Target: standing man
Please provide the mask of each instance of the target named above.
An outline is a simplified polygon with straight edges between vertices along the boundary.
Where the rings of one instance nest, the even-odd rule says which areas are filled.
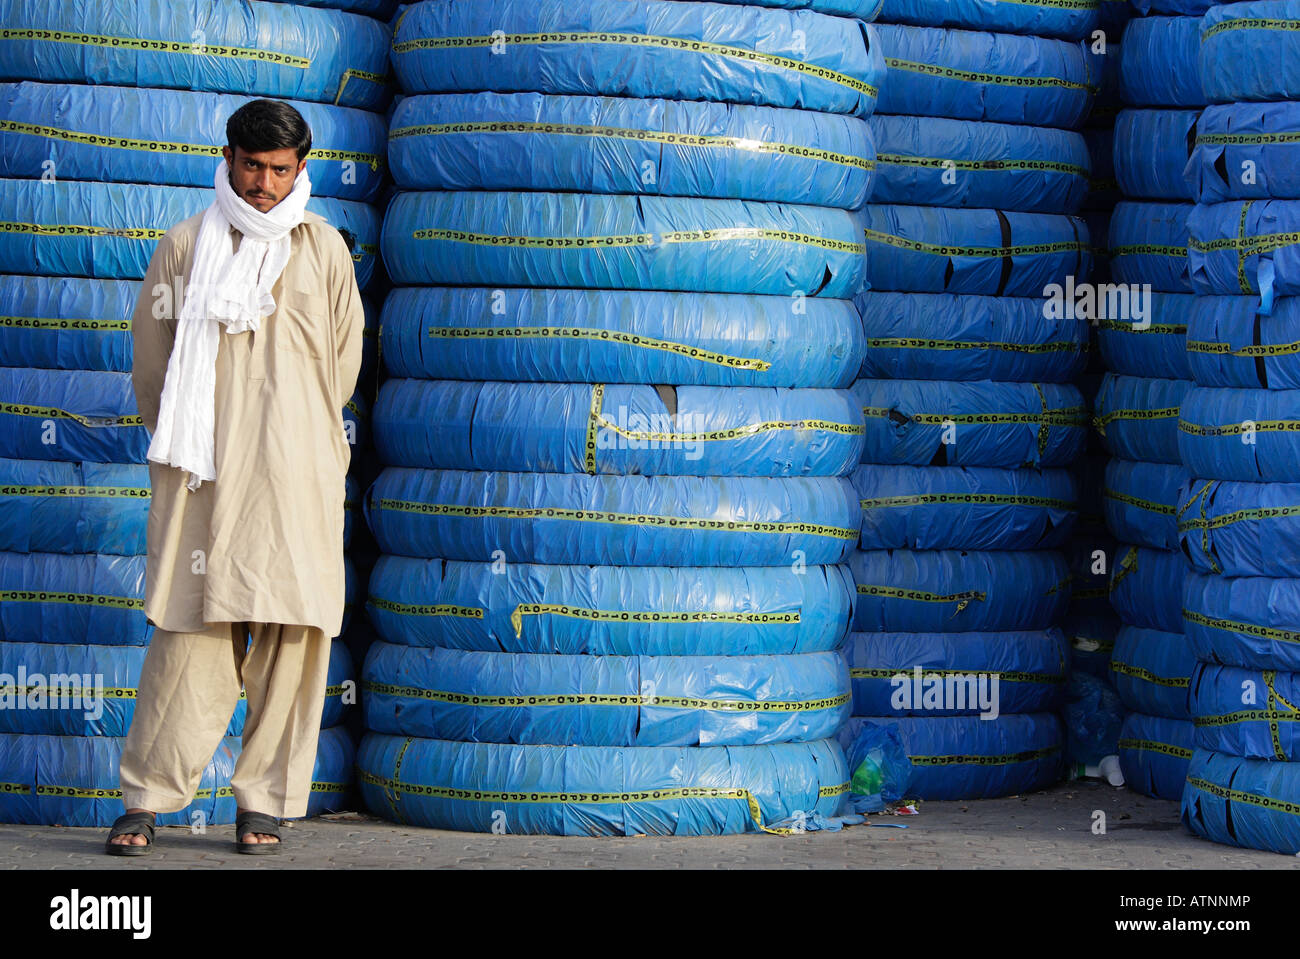
[[[154,251],[133,316],[134,388],[140,414],[152,434],[145,613],[156,629],[141,675],[136,709],[119,765],[126,814],[115,821],[106,846],[111,855],[142,855],[152,850],[154,813],[178,811],[190,803],[244,689],[248,700],[242,750],[231,781],[239,811],[236,842],[240,853],[278,852],[278,819],[305,816],[324,700],[331,639],[341,630],[344,596],[343,532],[345,476],[351,454],[341,414],[359,374],[364,319],[350,249],[339,231],[305,208],[312,187],[305,169],[312,133],[300,113],[281,101],[256,100],[231,115],[212,207],[170,229]]]

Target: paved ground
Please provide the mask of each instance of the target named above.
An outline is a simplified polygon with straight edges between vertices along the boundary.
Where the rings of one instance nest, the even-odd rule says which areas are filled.
[[[914,817],[874,816],[869,822],[907,824],[907,829],[871,825],[788,837],[755,835],[715,838],[654,838],[600,839],[481,835],[401,827],[355,813],[297,822],[283,831],[288,845],[275,857],[245,857],[232,851],[233,826],[213,827],[202,837],[179,827],[161,829],[153,855],[127,860],[101,854],[104,830],[0,825],[0,869],[295,868],[653,868],[879,868],[946,869],[993,868],[1226,868],[1259,869],[1300,868],[1300,859],[1218,845],[1191,836],[1179,825],[1177,803],[1154,800],[1093,782],[1064,784],[1037,795],[976,802],[927,802]],[[1105,812],[1105,835],[1093,834],[1094,811]]]

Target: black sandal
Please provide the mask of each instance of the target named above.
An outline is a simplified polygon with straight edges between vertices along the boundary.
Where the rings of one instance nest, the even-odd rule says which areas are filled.
[[[155,832],[155,814],[147,812],[123,814],[115,820],[106,841],[105,852],[110,855],[127,856],[142,856],[151,853]],[[124,835],[144,835],[147,841],[144,845],[131,843],[119,844],[111,842],[113,838]]]
[[[236,824],[236,843],[237,851],[244,854],[258,855],[275,854],[280,851],[281,841],[272,843],[254,842],[243,842],[244,837],[250,834],[273,835],[280,841],[279,822],[278,818],[255,812],[242,812],[237,815]]]

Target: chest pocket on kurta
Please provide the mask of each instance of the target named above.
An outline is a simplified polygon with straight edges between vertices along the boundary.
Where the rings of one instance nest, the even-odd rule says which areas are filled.
[[[328,311],[326,298],[293,290],[274,314],[271,339],[274,349],[320,358],[328,351]]]

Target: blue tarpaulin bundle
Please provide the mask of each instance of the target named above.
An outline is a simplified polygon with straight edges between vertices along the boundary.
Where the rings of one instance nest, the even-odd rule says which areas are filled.
[[[849,387],[865,355],[864,335],[857,311],[849,300],[677,292],[556,289],[427,288],[395,288],[384,305],[381,327],[382,354],[391,376],[442,379],[462,377],[471,369],[485,379],[509,381],[607,382],[688,385],[801,387]]]
[[[1254,298],[1239,296],[1205,296],[1195,298],[1187,317],[1188,362],[1197,382],[1203,386],[1257,388],[1287,390],[1300,389],[1300,320],[1300,297],[1275,300],[1270,316],[1258,315],[1259,303]]]
[[[1242,666],[1247,668],[1300,671],[1300,578],[1228,577],[1191,571],[1185,580],[1183,600],[1185,629],[1189,643],[1198,659],[1205,662]]]
[[[413,5],[397,25],[392,48],[392,64],[406,94],[489,90],[646,97],[758,104],[867,116],[873,111],[885,70],[874,29],[864,22],[806,11],[642,0],[588,0],[580,6],[558,0],[479,0],[473,3],[429,2]]]
[[[382,553],[488,561],[500,550],[513,562],[631,565],[788,565],[796,549],[808,565],[834,564],[846,559],[858,534],[859,514],[849,482],[836,477],[794,477],[788,478],[599,476],[386,468],[368,492],[365,512]]]
[[[145,563],[144,556],[0,552],[0,592],[5,598],[0,607],[0,641],[16,643],[58,642],[62,643],[112,645],[147,645],[154,629],[144,615]]]
[[[1047,284],[1065,284],[1067,276],[1085,276],[1091,263],[1089,230],[1081,219],[1073,216],[929,207],[868,204],[858,216],[866,237],[867,264],[866,279],[870,289],[933,293],[1041,296]]]
[[[752,387],[660,387],[613,384],[544,384],[390,379],[382,387],[374,412],[376,447],[384,463],[400,466],[474,470],[512,469],[542,472],[714,476],[832,476],[846,474],[862,453],[862,411],[854,393],[832,390],[780,390]]]
[[[130,373],[0,368],[0,456],[21,459],[45,459],[71,462],[116,463],[145,463],[149,439],[137,411]]]
[[[52,168],[60,179],[128,182],[211,188],[226,139],[226,119],[248,100],[247,96],[163,89],[23,82],[0,84],[0,177],[38,180]],[[375,113],[299,101],[289,103],[308,122],[313,140],[306,171],[312,180],[312,194],[370,203],[377,198],[384,179],[387,130],[382,117]]]
[[[1091,163],[1083,135],[1072,131],[1040,127],[928,117],[877,114],[868,121],[875,143],[876,181],[870,197],[873,203],[982,208],[1047,213],[1076,213],[1085,199]]]
[[[1193,292],[1193,282],[1189,275],[1189,222],[1198,208],[1189,203],[1156,203],[1124,201],[1116,205],[1111,217],[1108,242],[1109,266],[1112,278],[1118,282],[1165,292]]]
[[[1069,128],[1077,126],[1087,115],[1100,82],[1102,59],[1086,44],[1040,37],[886,24],[876,26],[888,73],[880,91],[879,112]]]
[[[1191,718],[1188,693],[1190,678],[1196,666],[1194,655],[1182,632],[1174,633],[1125,625],[1120,631],[1116,639],[1111,662],[1114,684],[1126,706],[1136,711],[1150,715],[1185,720]]]
[[[390,38],[389,27],[370,17],[294,4],[220,0],[197,4],[175,3],[168,0],[81,0],[74,4],[51,4],[41,0],[3,0],[0,4],[0,76],[15,79],[221,91],[242,95],[297,99],[380,110],[390,97],[384,81]]]
[[[1066,559],[1058,552],[1040,551],[875,550],[855,552],[849,562],[857,589],[852,628],[859,632],[960,633],[1000,630],[1044,630],[1059,621],[1068,600]]]
[[[1182,795],[1182,822],[1193,833],[1215,842],[1291,855],[1300,854],[1300,828],[1294,811],[1300,804],[1300,764],[1243,758],[1196,749],[1187,771],[1185,790]],[[1233,6],[1261,6],[1252,3]]]
[[[1271,576],[1300,577],[1300,484],[1235,482],[1192,478],[1180,497],[1178,507],[1181,547],[1196,570],[1232,576]]]
[[[1064,733],[1058,713],[1005,714],[988,720],[975,716],[932,717],[853,717],[839,733],[839,740],[847,749],[866,723],[895,728],[902,740],[911,764],[910,774],[901,790],[903,797],[927,800],[988,798],[1043,789],[1059,780],[1064,766]]]
[[[883,466],[863,464],[854,471],[851,482],[859,497],[862,549],[1037,549],[1057,547],[1069,539],[1076,519],[1077,483],[1069,471],[1061,469],[1039,471],[960,467]]]
[[[407,97],[398,104],[392,120],[390,161],[399,186],[406,190],[532,190],[727,198],[800,203],[851,209],[862,206],[871,192],[876,158],[871,129],[861,118],[827,113],[721,103],[628,98],[483,92]]]
[[[1284,671],[1247,669],[1236,666],[1199,663],[1191,678],[1190,705],[1196,727],[1195,748],[1237,756],[1283,762],[1294,761],[1300,756],[1300,711],[1295,704],[1300,698],[1300,674]]]
[[[371,646],[363,669],[366,727],[373,732],[466,742],[559,745],[659,747],[668,746],[742,746],[825,739],[832,736],[849,715],[849,685],[838,651],[781,656],[575,656],[420,648],[379,642]]]
[[[590,566],[474,563],[387,555],[379,558],[370,577],[367,612],[382,637],[390,643],[454,649],[578,655],[650,655],[746,656],[822,652],[840,647],[853,609],[854,585],[846,566],[652,567]]]
[[[1043,301],[1037,297],[998,297],[939,293],[929,294],[868,291],[856,297],[868,348],[865,352],[860,375],[866,378],[972,380],[1031,382],[1069,382],[1082,370],[1089,328],[1084,317],[1045,317]]]
[[[1207,101],[1197,67],[1201,18],[1194,16],[1153,16],[1132,19],[1125,29],[1120,47],[1120,93],[1125,104],[1136,107],[1192,108],[1204,106]]]
[[[1181,602],[1183,577],[1188,573],[1188,564],[1182,553],[1174,550],[1160,550],[1121,544],[1113,558],[1110,591],[1111,603],[1124,623],[1135,627],[1176,633],[1182,630]]]
[[[1056,3],[1051,1],[1022,3],[1003,3],[996,0],[884,0],[880,15],[887,22],[939,27],[949,27],[1081,40],[1099,24],[1099,3]]]
[[[1191,389],[1190,381],[1119,375],[1107,372],[1095,400],[1096,426],[1112,456],[1130,460],[1174,464],[1180,463],[1178,426],[1181,405]]]
[[[150,496],[149,471],[145,465],[78,463],[0,458],[0,550],[24,553],[98,553],[122,555],[143,555],[146,550],[146,527]]]
[[[1179,448],[1183,461],[1192,475],[1255,482],[1287,482],[1300,476],[1300,390],[1276,389],[1268,390],[1195,387],[1185,396],[1178,438]]]
[[[820,207],[729,200],[620,195],[491,192],[485,193],[399,193],[385,217],[382,243],[385,263],[394,283],[646,289],[847,297],[860,291],[863,268],[861,229],[849,212]]]
[[[1122,541],[1159,550],[1176,550],[1178,546],[1177,520],[1175,514],[1180,489],[1189,477],[1183,465],[1129,460],[1114,458],[1107,464],[1103,492],[1103,505],[1107,529]]]
[[[1191,282],[1198,293],[1259,296],[1263,314],[1270,312],[1274,298],[1300,294],[1300,200],[1260,200],[1196,205],[1187,220],[1189,251],[1188,265]]]
[[[1033,631],[964,632],[851,633],[844,651],[852,684],[854,716],[925,716],[1029,713],[1054,711],[1062,707],[1068,657],[1065,639],[1059,628]]]
[[[1098,322],[1097,337],[1100,352],[1106,369],[1118,374],[1166,379],[1191,379],[1187,341],[1188,318],[1199,308],[1200,299],[1189,293],[1152,292],[1138,300],[1128,291],[1129,314],[1126,319],[1117,315],[1125,302],[1118,291],[1113,295],[1108,291],[1107,317]],[[1143,316],[1134,315],[1132,306],[1139,302]],[[1111,301],[1118,308],[1112,310]]]
[[[863,463],[1016,468],[1026,466],[1045,468],[1069,465],[1080,453],[1086,440],[1088,420],[1081,394],[1074,386],[1048,383],[948,382],[941,380],[861,379],[854,384],[852,392],[866,420],[866,442],[862,450]]]
[[[1300,128],[1300,101],[1274,103],[1237,103],[1209,106],[1201,113],[1196,125],[1195,144],[1187,170],[1187,178],[1195,199],[1205,204],[1234,199],[1300,198],[1300,139],[1294,135]]]
[[[1130,109],[1121,112],[1116,120],[1114,139],[1114,171],[1120,188],[1125,196],[1135,199],[1174,201],[1186,201],[1194,199],[1184,174],[1195,137],[1199,136],[1198,110]]]
[[[0,316],[6,317],[0,337],[0,367],[130,372],[132,364],[131,320],[140,284],[124,280],[94,280],[82,278],[0,275]]]
[[[665,835],[711,835],[759,831],[796,814],[835,816],[849,787],[843,751],[832,740],[753,746],[717,747],[564,747],[458,742],[367,733],[357,752],[357,778],[367,807],[402,824],[487,832],[497,823],[506,833],[598,836]]]
[[[1144,794],[1162,799],[1178,801],[1182,796],[1193,749],[1194,727],[1192,721],[1145,715],[1140,712],[1132,712],[1125,718],[1118,743],[1120,767],[1128,787]]]
[[[1242,101],[1300,100],[1300,2],[1293,0],[1251,0],[1247,2],[1218,5],[1209,10],[1200,22],[1200,73],[1208,100],[1217,103]]]

